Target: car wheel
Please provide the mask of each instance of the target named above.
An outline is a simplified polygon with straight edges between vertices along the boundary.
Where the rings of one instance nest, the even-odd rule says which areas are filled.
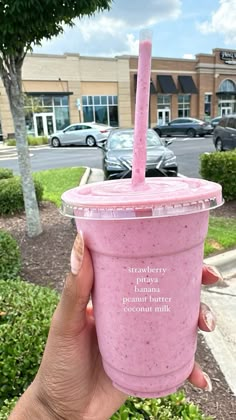
[[[95,138],[91,136],[88,136],[86,140],[86,142],[87,146],[92,147],[94,147],[96,143]]]
[[[187,130],[187,134],[189,138],[190,136],[192,138],[196,136],[196,131],[193,129],[191,128]]]
[[[223,151],[223,147],[222,140],[219,138],[217,138],[215,145],[216,151],[220,152]]]
[[[52,137],[51,143],[52,147],[60,147],[61,144],[60,143],[59,139],[55,137],[53,139]]]

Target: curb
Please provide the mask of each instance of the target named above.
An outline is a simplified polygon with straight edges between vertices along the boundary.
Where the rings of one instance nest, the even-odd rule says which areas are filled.
[[[87,184],[92,171],[90,167],[86,167],[86,169],[84,175],[82,177],[79,185],[81,186]]]
[[[207,265],[211,265],[215,266],[223,273],[224,277],[228,277],[233,276],[236,272],[236,249],[229,251],[204,259],[204,261]]]

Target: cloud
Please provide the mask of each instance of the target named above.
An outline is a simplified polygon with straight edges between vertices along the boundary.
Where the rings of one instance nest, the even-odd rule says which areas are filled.
[[[235,23],[236,19],[236,0],[220,0],[220,4],[218,9],[212,13],[211,19],[198,24],[197,26],[200,32],[204,34],[215,33],[221,34],[224,36],[224,40],[226,44],[232,44],[236,42],[236,27]]]
[[[184,59],[195,59],[195,55],[190,53],[185,53],[183,56]]]
[[[93,55],[100,56],[104,55],[108,56],[126,54],[138,54],[138,45],[137,32],[142,28],[154,25],[164,20],[171,20],[176,19],[180,16],[182,0],[148,0],[148,8],[146,0],[114,0],[112,4],[112,8],[109,12],[99,13],[94,16],[76,20],[74,28],[65,28],[65,33],[49,41],[44,41],[41,48],[35,48],[33,52],[52,53],[56,53],[60,54],[66,52],[80,53],[82,55]]]

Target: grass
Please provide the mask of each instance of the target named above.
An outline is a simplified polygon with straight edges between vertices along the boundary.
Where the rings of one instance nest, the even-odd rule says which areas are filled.
[[[86,168],[76,167],[74,168],[67,168],[53,169],[44,171],[36,172],[34,175],[34,179],[38,179],[42,183],[44,190],[43,196],[43,200],[53,202],[59,208],[61,204],[61,197],[62,193],[69,189],[73,188],[79,185],[81,177],[82,177]]]
[[[85,172],[85,168],[64,168],[41,171],[34,174],[34,178],[40,180],[44,187],[43,200],[52,202],[59,208],[61,204],[61,196],[64,191],[78,186],[81,178]],[[205,251],[204,253],[205,257],[217,252],[222,252],[231,248],[236,247],[236,219],[232,218],[210,217],[208,234],[205,243]]]
[[[217,251],[222,252],[226,250],[231,248],[236,247],[236,219],[234,218],[210,217],[209,228],[207,238],[205,242],[205,257]]]

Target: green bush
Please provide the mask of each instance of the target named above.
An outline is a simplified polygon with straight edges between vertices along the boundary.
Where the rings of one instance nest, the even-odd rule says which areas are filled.
[[[13,176],[13,171],[9,169],[5,168],[0,168],[0,180],[3,179],[8,179],[13,177],[14,175]]]
[[[45,136],[36,137],[32,136],[29,136],[27,137],[28,143],[31,146],[37,146],[45,144],[48,144],[48,138]]]
[[[2,407],[0,409],[0,420],[8,420],[9,416],[9,415],[15,406],[17,402],[18,398],[19,397],[16,397],[11,400],[5,400],[3,403]]]
[[[16,146],[16,140],[14,139],[11,139],[7,140],[6,144],[8,145],[6,146]]]
[[[0,305],[1,309],[0,324],[0,370],[1,374],[0,387],[0,408],[3,405],[5,400],[10,400],[15,397],[19,397],[29,385],[35,376],[39,366],[47,338],[51,318],[59,299],[58,294],[54,291],[45,287],[40,287],[17,279],[13,282],[0,280]]]
[[[22,187],[20,177],[14,177],[12,178],[0,180],[0,215],[13,215],[24,210],[24,204]],[[43,186],[38,180],[34,180],[35,184],[36,195],[38,202],[42,201],[43,191]]]
[[[200,172],[202,177],[208,180],[212,181],[217,182],[222,185],[224,199],[227,201],[234,200],[236,199],[236,181],[235,183],[236,175],[236,150],[232,151],[224,152],[221,153],[217,152],[201,155],[201,168]]]
[[[0,279],[3,280],[13,279],[19,274],[21,266],[21,259],[19,247],[16,240],[7,232],[0,230],[0,262],[1,260],[0,269]]]
[[[143,399],[130,397],[117,413],[112,416],[111,420],[143,420],[147,419],[154,420],[169,420],[167,419],[176,420],[214,420],[210,417],[207,417],[202,414],[199,408],[191,402],[187,402],[184,393],[181,391],[177,393],[164,398],[150,399]]]
[[[28,145],[32,146],[36,146],[46,144],[48,144],[48,138],[45,136],[36,137],[32,136],[27,136],[27,139]],[[16,140],[14,139],[9,139],[6,144],[8,145],[6,146],[16,146]]]

